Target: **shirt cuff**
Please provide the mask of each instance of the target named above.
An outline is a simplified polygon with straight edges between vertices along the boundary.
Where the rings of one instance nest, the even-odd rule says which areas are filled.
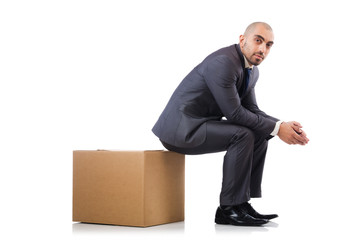
[[[270,135],[273,136],[277,135],[279,131],[280,126],[283,121],[278,121],[278,123],[277,121],[274,129]]]

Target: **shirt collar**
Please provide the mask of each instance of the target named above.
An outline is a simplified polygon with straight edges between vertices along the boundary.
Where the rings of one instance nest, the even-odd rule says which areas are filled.
[[[245,64],[245,68],[249,68],[253,69],[254,65],[250,65],[245,56],[243,54]]]

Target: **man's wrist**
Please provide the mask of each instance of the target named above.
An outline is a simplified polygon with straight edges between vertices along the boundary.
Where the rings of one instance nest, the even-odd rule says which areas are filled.
[[[284,122],[280,120],[281,121],[276,122],[275,128],[274,129],[270,135],[272,136],[276,136],[278,134],[280,127],[280,125]]]

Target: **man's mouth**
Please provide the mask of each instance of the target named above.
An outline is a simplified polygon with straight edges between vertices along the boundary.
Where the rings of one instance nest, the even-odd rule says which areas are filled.
[[[258,54],[254,54],[254,56],[258,59],[263,60],[264,58],[262,55]]]

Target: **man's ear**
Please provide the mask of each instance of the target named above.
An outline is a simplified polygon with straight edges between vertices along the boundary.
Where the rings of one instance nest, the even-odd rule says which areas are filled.
[[[240,35],[239,40],[240,47],[243,48],[245,41],[245,36],[244,35]]]

